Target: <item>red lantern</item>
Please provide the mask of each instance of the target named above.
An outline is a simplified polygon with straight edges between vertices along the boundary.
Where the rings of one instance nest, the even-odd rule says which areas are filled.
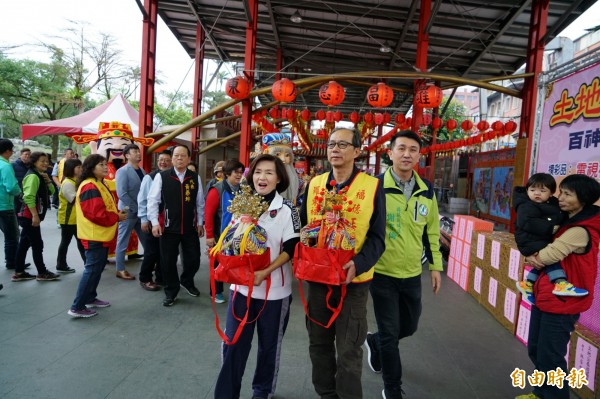
[[[331,81],[323,85],[322,85],[319,91],[319,97],[322,103],[328,106],[335,106],[340,104],[344,100],[345,94],[344,89],[341,85],[334,81]]]
[[[434,85],[428,85],[423,87],[418,90],[415,97],[416,105],[423,108],[437,108],[441,103],[443,98],[443,94],[442,89]]]
[[[295,119],[296,115],[296,111],[295,110],[290,108],[290,109],[287,110],[286,115],[286,116],[288,120],[292,120]]]
[[[235,116],[239,116],[241,113],[241,109],[239,105],[240,104],[235,104],[233,108],[233,113]]]
[[[367,100],[372,107],[380,108],[387,107],[392,103],[394,97],[392,89],[384,83],[381,82],[376,85],[370,87],[367,93]]]
[[[412,125],[412,117],[408,117],[407,119],[406,117],[405,123],[405,127],[406,129],[410,129]]]
[[[356,124],[360,121],[360,115],[356,112],[352,112],[349,116],[350,121]]]
[[[467,145],[473,145],[474,141],[474,138],[473,137],[469,137],[467,140]]]
[[[401,125],[405,123],[406,119],[405,115],[403,114],[398,114],[395,116],[395,120],[396,124]]]
[[[389,113],[386,112],[383,114],[384,118],[384,122],[385,124],[390,123],[391,119],[391,115]]]
[[[309,110],[308,109],[304,109],[301,113],[300,115],[303,120],[307,122],[310,120],[311,116],[311,114]]]
[[[249,94],[251,90],[251,85],[249,81],[245,77],[241,76],[237,76],[226,81],[226,94],[230,97],[234,99],[239,100],[246,98]]]
[[[322,110],[318,110],[315,115],[316,119],[320,121],[322,121],[324,120],[326,116],[324,111]]]
[[[335,122],[338,122],[342,120],[343,118],[343,113],[340,111],[336,111],[334,114],[334,118]]]
[[[489,124],[487,121],[483,120],[481,120],[477,125],[477,129],[480,131],[485,131],[489,129]]]
[[[435,117],[432,121],[432,127],[435,129],[439,129],[443,126],[443,122],[441,118],[437,117]]]
[[[285,102],[291,102],[295,100],[297,93],[297,89],[295,84],[291,80],[284,78],[275,82],[272,87],[272,95],[276,101]]]
[[[383,114],[379,113],[375,113],[374,120],[376,125],[380,125],[383,124],[384,118]]]
[[[280,114],[279,110],[275,107],[276,108],[272,108],[269,110],[269,114],[272,119],[278,119],[280,118]]]
[[[469,120],[465,120],[461,123],[461,127],[463,131],[468,132],[466,131],[471,131],[473,127],[473,122]]]
[[[504,127],[504,124],[500,121],[496,121],[492,123],[492,129],[497,132],[502,131]]]
[[[325,119],[327,123],[333,123],[334,121],[334,113],[332,111],[328,111],[327,110]]]
[[[363,118],[365,122],[365,123],[370,124],[373,122],[374,118],[373,114],[371,112],[367,112],[369,113],[364,114]]]
[[[446,123],[446,128],[447,128],[449,132],[451,132],[456,129],[458,125],[456,120],[452,119],[449,119]]]
[[[432,118],[430,114],[423,114],[422,117],[422,124],[426,126],[429,126],[432,122]]]
[[[509,134],[515,132],[517,128],[517,124],[513,121],[511,120],[507,122],[504,127],[505,131],[509,133]]]

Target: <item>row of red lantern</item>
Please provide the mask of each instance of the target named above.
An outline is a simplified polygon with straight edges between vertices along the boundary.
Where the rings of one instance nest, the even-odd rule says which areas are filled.
[[[479,131],[486,131],[491,128],[494,131],[506,131],[509,133],[515,132],[517,128],[517,123],[511,120],[505,123],[499,121],[495,121],[490,125],[487,121],[483,120],[478,122],[476,126]],[[428,113],[423,116],[423,125],[429,126],[430,125],[435,129],[439,129],[443,127],[444,123],[442,119],[438,117],[433,118]],[[457,121],[453,119],[448,119],[445,123],[446,128],[451,132],[458,127]],[[474,125],[472,121],[468,120],[464,120],[461,124],[462,131],[471,131]]]
[[[367,92],[367,100],[371,106],[378,108],[388,107],[393,102],[394,96],[393,89],[384,83],[380,82],[370,87]],[[336,106],[342,103],[345,97],[345,91],[342,85],[333,80],[322,85],[319,90],[319,97],[321,102],[329,107]],[[434,108],[439,107],[443,98],[442,89],[434,85],[420,87],[416,93],[415,97],[417,105],[424,108]],[[297,88],[293,81],[283,78],[274,83],[271,91],[274,99],[279,102],[288,103],[294,101],[298,92]],[[237,76],[226,81],[226,92],[231,98],[239,100],[246,98],[250,93],[252,86],[248,80],[242,76]]]
[[[423,148],[420,153],[426,154],[430,152],[445,151],[451,150],[467,146],[473,145],[477,145],[487,141],[493,140],[500,137],[513,133],[506,130],[495,131],[497,130],[492,130],[487,132],[476,135],[468,138],[445,143],[437,144],[427,147]]]

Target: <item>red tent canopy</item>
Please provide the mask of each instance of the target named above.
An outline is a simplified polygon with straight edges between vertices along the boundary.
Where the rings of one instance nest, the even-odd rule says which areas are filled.
[[[81,114],[71,117],[58,120],[44,122],[33,124],[26,124],[22,125],[22,140],[27,140],[33,137],[41,135],[76,134],[97,134],[99,122],[106,122],[117,121],[130,124],[133,132],[134,136],[139,137],[139,114],[125,99],[121,94],[119,94],[101,105]]]

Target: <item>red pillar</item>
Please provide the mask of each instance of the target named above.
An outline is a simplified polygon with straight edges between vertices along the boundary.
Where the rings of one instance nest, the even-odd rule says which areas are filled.
[[[533,133],[536,113],[537,93],[537,83],[539,75],[542,70],[543,56],[545,45],[543,38],[547,31],[547,20],[549,4],[549,0],[534,0],[532,4],[527,54],[526,69],[526,73],[534,73],[532,77],[525,78],[523,90],[523,96],[520,127],[519,138],[527,138],[527,150],[525,162],[525,170],[523,183],[528,179],[533,145]]]
[[[415,66],[419,71],[424,72],[427,70],[427,64],[429,40],[429,35],[425,30],[431,15],[431,0],[421,0],[421,4],[419,14],[419,24],[416,60]],[[421,124],[422,122],[422,108],[417,106],[414,94],[413,96],[412,130],[416,132]],[[414,83],[415,94],[421,80],[416,80]]]
[[[251,22],[247,22],[246,27],[245,65],[245,69],[244,74],[253,86],[255,62],[258,14],[258,0],[247,0],[247,6],[250,14]],[[240,151],[239,160],[246,165],[248,165],[251,148],[251,117],[252,103],[250,99],[242,101],[241,131],[240,144]]]
[[[380,174],[381,159],[381,155],[376,155],[375,168],[375,173],[374,175],[376,176]],[[383,131],[383,124],[382,124],[378,126],[378,130],[377,139],[378,140],[382,137]]]
[[[201,108],[203,92],[203,64],[205,52],[204,49],[205,33],[200,23],[197,23],[196,36],[195,72],[194,87],[193,110],[192,118],[194,118],[200,115],[202,112]],[[192,129],[191,139],[192,149],[192,159],[196,159],[198,152],[198,139],[200,136],[201,127],[196,127]]]
[[[151,133],[153,129],[154,101],[155,69],[157,22],[157,10],[158,0],[145,0],[144,3],[145,14],[143,20],[142,49],[141,70],[141,83],[139,107],[139,133],[140,137],[144,137],[147,133]],[[142,163],[145,170],[148,171],[152,168],[152,157],[143,153],[143,159]]]

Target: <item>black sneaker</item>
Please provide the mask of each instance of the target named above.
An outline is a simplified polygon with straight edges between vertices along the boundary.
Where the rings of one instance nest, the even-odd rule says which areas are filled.
[[[198,289],[194,286],[193,285],[189,287],[182,286],[186,289],[186,290],[190,296],[197,297],[201,294],[200,293]]]
[[[66,267],[58,267],[56,268],[57,272],[62,273],[73,273],[77,271],[75,269],[68,266],[64,266]]]
[[[170,307],[173,306],[176,300],[176,298],[170,298],[168,297],[164,299],[162,304],[166,307]]]
[[[36,278],[37,281],[52,281],[57,280],[61,277],[57,274],[53,273],[49,271],[48,271],[45,273],[39,274]]]
[[[381,364],[379,349],[375,341],[374,334],[368,332],[364,344],[367,350],[368,358],[368,364],[372,371],[376,373],[382,373]]]
[[[17,273],[13,274],[12,279],[10,279],[14,282],[24,281],[36,279],[36,275],[32,275],[26,272],[21,272],[23,273]]]

